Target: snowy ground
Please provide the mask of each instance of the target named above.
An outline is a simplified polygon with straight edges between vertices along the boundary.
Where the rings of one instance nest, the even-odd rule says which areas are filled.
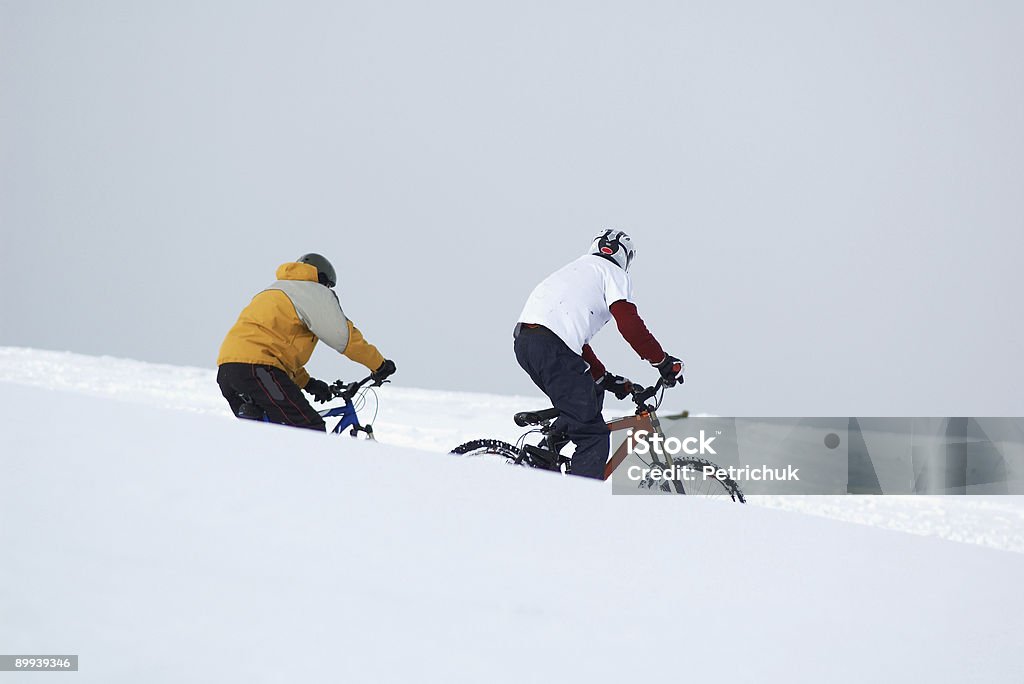
[[[630,681],[636,678],[781,682],[1012,681],[1020,675],[1018,643],[1024,630],[1024,595],[1018,589],[1024,555],[786,512],[689,497],[615,497],[600,483],[383,444],[360,442],[222,417],[211,400],[207,410],[169,411],[164,406],[204,390],[198,376],[136,402],[96,395],[133,380],[149,386],[168,369],[128,364],[121,379],[109,374],[106,389],[90,386],[92,395],[0,382],[0,550],[0,643],[6,653],[78,654],[81,672],[61,675],[0,674],[4,681],[33,682],[42,677],[88,682],[527,681]],[[60,362],[83,382],[89,360],[59,355],[44,363]],[[122,362],[94,360],[108,370]]]
[[[116,399],[156,407],[207,414],[233,420],[214,382],[214,369],[172,366],[121,359],[0,346],[0,382]],[[751,497],[752,504],[816,515],[862,524],[1024,553],[1024,497],[853,497]],[[515,441],[521,432],[510,419],[516,411],[545,406],[543,396],[521,397],[402,388],[400,383],[379,389],[380,408],[375,425],[379,441],[386,444],[443,452],[468,439],[485,436]],[[627,414],[629,405],[612,402],[609,415],[617,408]],[[371,397],[362,416],[373,416],[374,404]],[[670,405],[669,411],[683,408]]]

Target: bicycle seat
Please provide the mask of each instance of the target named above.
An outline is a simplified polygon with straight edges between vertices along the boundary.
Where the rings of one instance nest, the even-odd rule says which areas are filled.
[[[550,408],[545,410],[537,411],[520,412],[514,415],[514,422],[520,427],[526,427],[530,425],[537,425],[556,418],[560,415],[560,411],[556,408]]]

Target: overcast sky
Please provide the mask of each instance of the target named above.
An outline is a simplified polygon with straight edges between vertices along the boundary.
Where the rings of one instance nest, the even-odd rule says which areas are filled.
[[[602,227],[625,228],[639,245],[633,271],[638,310],[667,350],[688,362],[688,378],[673,404],[728,415],[1024,415],[1024,318],[1019,301],[1024,285],[1024,2],[381,2],[71,2],[0,0],[0,343],[213,367],[221,339],[249,298],[272,281],[277,265],[312,250],[335,261],[343,306],[372,342],[398,363],[397,384],[503,393],[532,393],[532,385],[513,360],[511,331],[528,292],[543,276],[580,254]],[[654,375],[609,325],[593,345],[612,370],[649,382]],[[308,367],[314,376],[355,378],[359,368],[322,348]]]

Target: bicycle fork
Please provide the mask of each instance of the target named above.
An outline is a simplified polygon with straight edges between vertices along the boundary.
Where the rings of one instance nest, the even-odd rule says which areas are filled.
[[[652,445],[651,454],[651,464],[664,470],[672,466],[673,462],[670,454],[661,451],[664,440],[664,435],[661,430],[660,424],[660,420],[655,413],[651,412],[649,417],[652,428],[652,432],[662,437],[657,446]],[[668,487],[671,486],[677,494],[686,494],[685,488],[681,479],[677,478],[665,482],[662,486],[664,491],[668,491]],[[665,462],[659,461],[659,455],[664,456]]]

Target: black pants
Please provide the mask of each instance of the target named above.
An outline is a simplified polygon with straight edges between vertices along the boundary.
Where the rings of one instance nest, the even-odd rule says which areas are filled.
[[[609,432],[602,415],[603,395],[589,373],[588,366],[581,356],[570,350],[560,338],[545,328],[528,328],[518,327],[514,347],[517,359],[520,365],[560,412],[555,422],[556,427],[566,432],[577,447],[572,459],[571,474],[602,479],[609,452]]]
[[[250,415],[253,405],[262,411],[270,422],[310,429],[325,431],[325,422],[304,397],[302,392],[284,371],[272,366],[235,363],[225,363],[219,367],[217,381],[234,414],[239,417],[261,419],[262,415]]]

